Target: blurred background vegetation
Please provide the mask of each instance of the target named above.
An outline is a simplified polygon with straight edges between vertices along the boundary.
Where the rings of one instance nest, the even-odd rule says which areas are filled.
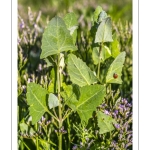
[[[29,5],[34,12],[42,11],[42,15],[43,19],[48,16],[51,18],[59,14],[64,14],[71,11],[75,12],[78,16],[83,15],[87,17],[90,17],[93,12],[98,5],[100,5],[107,13],[111,15],[113,21],[117,21],[120,19],[123,21],[128,20],[130,23],[132,20],[132,0],[40,0],[18,0],[18,10],[21,16],[23,16],[25,19],[26,17],[27,8]]]

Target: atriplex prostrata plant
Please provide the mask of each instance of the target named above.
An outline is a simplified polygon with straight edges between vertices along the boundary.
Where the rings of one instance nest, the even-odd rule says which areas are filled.
[[[81,59],[77,57],[73,54],[77,49],[75,45],[77,33],[77,21],[76,17],[74,13],[69,13],[63,18],[58,17],[54,17],[49,23],[47,27],[44,32],[42,40],[42,52],[40,58],[45,60],[49,66],[52,66],[54,75],[48,90],[35,83],[29,83],[27,86],[27,101],[29,105],[29,113],[32,118],[31,122],[38,128],[42,126],[43,130],[49,135],[45,140],[41,140],[37,133],[37,135],[35,139],[36,147],[40,149],[40,145],[46,145],[47,149],[53,149],[55,148],[61,150],[62,148],[62,135],[68,133],[68,142],[71,143],[71,137],[69,129],[69,126],[73,126],[72,125],[69,120],[69,116],[73,113],[77,112],[80,118],[81,122],[81,126],[86,126],[90,118],[92,118],[93,112],[95,111],[95,116],[97,120],[97,124],[100,129],[98,134],[103,134],[107,132],[111,132],[114,128],[117,123],[112,117],[107,115],[103,111],[95,109],[102,103],[104,99],[111,90],[111,83],[122,84],[121,76],[121,72],[125,58],[125,52],[120,52],[118,47],[118,43],[114,34],[112,40],[112,31],[111,18],[107,16],[106,12],[102,10],[101,6],[97,8],[94,13],[93,20],[93,26],[91,32],[93,39],[93,43],[91,46],[92,52],[92,56],[94,63],[97,67],[97,72],[93,72]],[[57,143],[53,143],[50,138],[51,131],[49,130],[51,121],[55,126],[58,130],[54,130],[58,137],[58,148]],[[43,124],[44,119],[40,120],[44,114],[45,112],[51,120]],[[100,67],[103,65],[103,67],[108,60],[110,63],[105,69]],[[69,143],[66,147],[70,150]],[[63,127],[67,125],[67,128]]]

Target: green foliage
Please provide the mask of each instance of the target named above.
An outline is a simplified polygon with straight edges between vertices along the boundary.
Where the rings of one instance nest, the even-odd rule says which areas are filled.
[[[101,104],[103,100],[106,93],[106,89],[105,86],[101,85],[93,85],[89,86],[85,86],[80,89],[81,98],[80,96],[78,103],[75,104],[76,108],[77,111],[80,117],[82,122],[86,121],[85,122],[87,123],[89,118],[93,117],[92,116],[93,111],[97,109],[95,108],[100,104]]]
[[[102,11],[102,7],[98,6],[97,7],[94,12],[93,18],[93,22],[96,22],[97,24],[99,15]]]
[[[23,134],[24,133],[34,134],[35,132],[33,128],[28,126],[26,123],[23,122],[19,124],[20,130]]]
[[[102,45],[101,56],[101,60],[104,61],[108,58],[111,57],[111,50],[109,49],[110,48],[104,45]]]
[[[110,66],[109,69],[107,73],[106,79],[106,83],[114,83],[121,84],[122,82],[121,75],[122,75],[121,71],[122,71],[123,64],[125,59],[125,54],[126,56],[125,52],[121,52],[115,59]],[[116,74],[119,76],[116,78],[114,78],[114,74]]]
[[[31,83],[27,85],[27,101],[30,106],[29,109],[30,114],[32,117],[32,124],[34,124],[41,119],[42,115],[47,111],[47,101],[46,103],[48,93],[47,90],[46,90],[39,85],[34,83]]]
[[[89,118],[91,118],[93,111],[95,111],[97,106],[102,103],[103,100],[106,93],[106,89],[105,86],[101,85],[90,85],[88,86],[89,85],[82,87],[80,90],[80,95],[79,100],[71,99],[68,100],[67,105],[73,109],[75,111],[77,111],[80,117],[82,122],[84,122],[88,123]]]
[[[75,45],[77,34],[77,28],[78,28],[77,24],[78,24],[76,15],[72,12],[71,13],[67,13],[64,18],[64,20],[68,30],[70,31],[70,36],[71,34],[73,38],[73,42]]]
[[[97,114],[98,120],[98,125],[100,129],[100,134],[103,134],[107,132],[112,132],[110,131],[114,130],[114,125],[112,125],[116,123],[116,122],[112,117],[105,114],[99,111]]]
[[[76,84],[77,84],[82,87],[82,86],[89,85],[96,83],[98,80],[94,74],[86,64],[81,59],[76,57],[75,55],[71,54],[69,54],[68,59],[68,72],[70,76],[72,82]]]
[[[54,95],[55,94],[50,93],[48,99],[48,105],[50,109],[58,106],[59,104],[58,98]]]
[[[58,54],[64,51],[72,50],[76,50],[78,49],[74,46],[72,37],[71,36],[68,29],[67,28],[65,22],[59,17],[54,17],[49,23],[47,28],[45,29],[42,40],[42,52],[40,58],[45,58],[51,55]]]
[[[93,60],[95,65],[97,65],[100,61],[101,60],[99,56],[99,47],[94,47],[92,53],[92,58]]]
[[[116,38],[114,41],[113,39],[113,43],[112,41],[110,48],[111,46],[110,50],[111,48],[111,53],[112,57],[116,58],[120,53],[120,47],[119,42]]]
[[[113,41],[112,36],[112,27],[111,18],[109,17],[105,18],[107,19],[103,19],[98,27],[95,38],[95,43],[100,42],[104,43],[105,42],[112,42]]]

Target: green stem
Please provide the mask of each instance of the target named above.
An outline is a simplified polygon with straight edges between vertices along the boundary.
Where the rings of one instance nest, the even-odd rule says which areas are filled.
[[[38,137],[36,137],[36,146],[37,150],[39,149],[38,144]],[[37,132],[38,129],[38,124],[36,122],[35,126]]]
[[[67,121],[68,127],[67,132],[68,130],[68,140],[69,138],[68,143],[68,150],[70,150],[70,145],[71,139],[70,130],[70,126],[69,117],[67,117]]]
[[[100,61],[102,60],[99,60],[97,73],[97,78],[100,79]],[[103,46],[103,43],[101,43],[99,47],[99,58],[100,58],[102,46]]]
[[[47,109],[46,111],[56,120],[59,122],[58,118],[56,118],[57,116],[56,117]]]
[[[68,116],[74,111],[72,110],[67,110],[64,116],[63,117],[62,121],[63,120],[64,121],[67,117],[68,119]],[[70,111],[70,112],[69,113],[69,111]]]
[[[21,138],[20,139],[24,145],[28,150],[31,150]]]
[[[97,73],[97,77],[99,80],[100,72],[100,62],[99,60],[98,67]]]
[[[60,54],[58,54],[57,69],[57,83],[58,93],[59,107],[59,131],[62,127],[62,115],[61,104],[60,89],[60,70],[59,66],[60,62]],[[59,150],[62,150],[62,133],[59,132],[58,138],[58,142]]]

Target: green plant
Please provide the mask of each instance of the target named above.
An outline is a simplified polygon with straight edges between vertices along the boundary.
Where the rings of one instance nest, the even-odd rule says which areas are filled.
[[[120,52],[119,43],[115,34],[112,35],[112,24],[111,19],[101,7],[97,7],[93,16],[91,35],[89,38],[92,42],[90,48],[94,65],[94,71],[81,58],[77,57],[77,52],[76,41],[78,25],[76,15],[73,13],[66,14],[63,18],[57,17],[52,18],[45,30],[42,39],[42,52],[39,58],[44,60],[51,69],[50,84],[46,87],[42,84],[31,83],[27,84],[27,103],[29,107],[29,116],[25,119],[29,121],[25,123],[24,118],[20,124],[20,130],[23,134],[20,139],[27,149],[32,149],[23,141],[22,137],[28,138],[32,140],[31,144],[38,149],[70,149],[74,139],[72,135],[73,129],[77,132],[81,130],[83,134],[77,134],[82,140],[82,149],[89,148],[97,138],[91,129],[92,128],[91,121],[92,117],[94,116],[95,123],[94,128],[98,128],[98,134],[111,133],[115,129],[114,125],[117,124],[116,120],[109,116],[102,110],[96,108],[106,100],[111,100],[106,97],[112,94],[111,84],[121,84],[122,69],[126,53],[124,52]],[[85,145],[89,138],[95,138],[91,140],[90,145]],[[85,130],[86,126],[90,129]],[[26,135],[27,131],[30,135]],[[111,96],[112,100],[115,97]],[[58,137],[58,147],[57,144],[57,139]],[[81,124],[78,126],[75,124]],[[66,143],[63,146],[62,143]]]

